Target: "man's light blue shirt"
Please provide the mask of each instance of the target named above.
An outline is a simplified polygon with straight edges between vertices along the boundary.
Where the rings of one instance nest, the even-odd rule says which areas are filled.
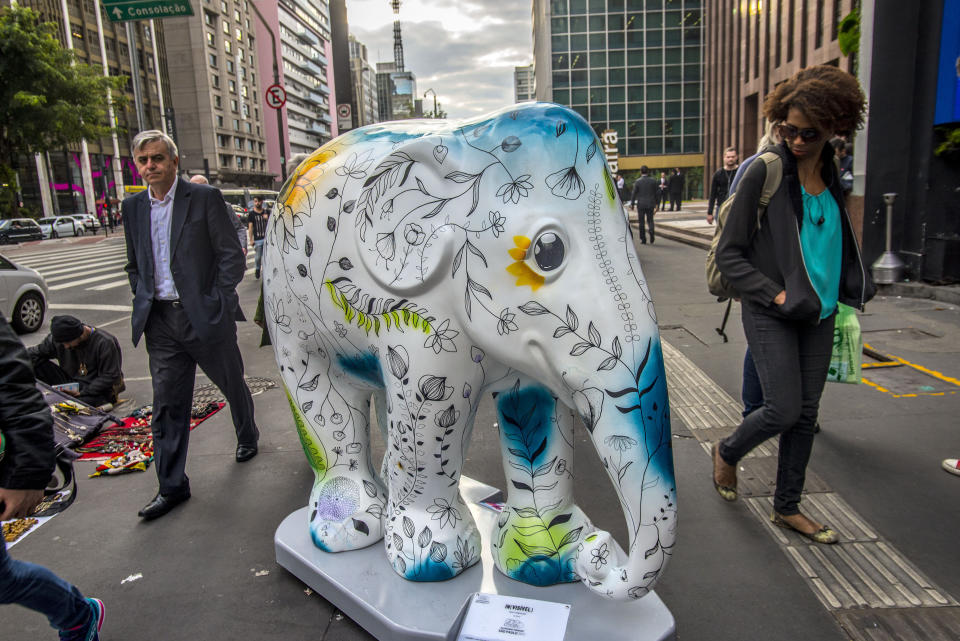
[[[173,184],[162,200],[158,200],[153,197],[152,191],[148,189],[150,204],[151,238],[154,263],[154,277],[155,285],[154,298],[160,300],[177,300],[179,296],[173,278],[171,270],[171,224],[174,198],[179,180],[176,176]]]

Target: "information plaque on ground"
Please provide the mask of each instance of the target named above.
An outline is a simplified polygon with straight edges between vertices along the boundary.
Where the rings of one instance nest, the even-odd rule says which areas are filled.
[[[195,15],[189,0],[101,0],[104,8],[110,20],[114,22],[145,20],[191,16]]]
[[[555,641],[564,639],[571,606],[565,604],[497,594],[478,593],[473,596],[456,641]]]

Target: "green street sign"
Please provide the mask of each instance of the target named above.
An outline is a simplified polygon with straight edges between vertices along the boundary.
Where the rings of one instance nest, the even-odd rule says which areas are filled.
[[[190,0],[101,0],[109,19],[114,22],[145,20],[190,16],[195,15],[189,1]]]

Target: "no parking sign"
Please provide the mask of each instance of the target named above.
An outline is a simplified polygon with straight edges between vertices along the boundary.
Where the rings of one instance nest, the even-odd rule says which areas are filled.
[[[274,109],[280,109],[285,105],[287,98],[285,90],[278,84],[273,84],[266,89],[265,96],[265,100],[268,106]]]

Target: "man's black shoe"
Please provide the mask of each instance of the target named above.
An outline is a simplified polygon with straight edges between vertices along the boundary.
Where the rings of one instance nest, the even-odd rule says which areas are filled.
[[[256,270],[255,271],[255,278],[258,279],[260,278],[260,270],[258,269]]]
[[[158,492],[156,496],[145,506],[138,512],[138,516],[146,520],[150,520],[158,518],[166,514],[176,506],[188,500],[191,496],[189,491],[185,491],[180,493],[168,495],[163,495]]]
[[[236,453],[236,461],[241,463],[248,461],[257,455],[258,451],[257,445],[246,445],[242,444],[237,446]]]

